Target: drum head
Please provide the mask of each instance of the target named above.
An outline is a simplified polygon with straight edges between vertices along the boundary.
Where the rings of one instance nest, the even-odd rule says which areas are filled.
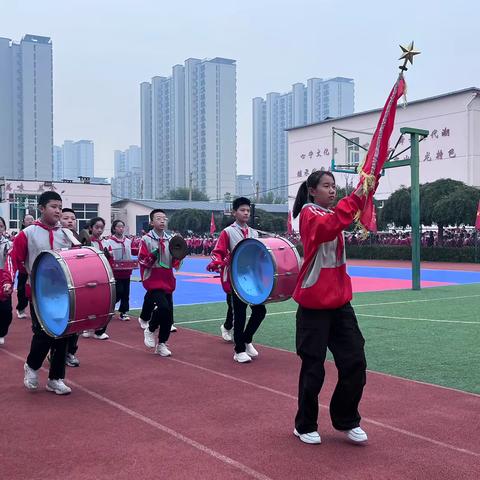
[[[46,333],[52,336],[61,336],[67,328],[70,314],[69,295],[69,291],[64,271],[54,255],[47,253],[43,253],[38,256],[35,262],[33,273],[33,289],[35,310],[39,320]]]
[[[231,280],[233,288],[242,301],[251,305],[257,305],[266,302],[272,291],[274,286],[274,280],[275,266],[272,257],[264,244],[254,239],[247,239],[240,242],[234,250],[231,265]]]

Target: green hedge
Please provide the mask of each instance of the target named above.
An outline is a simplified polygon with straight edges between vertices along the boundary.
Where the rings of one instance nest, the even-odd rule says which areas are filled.
[[[411,260],[411,248],[406,246],[391,246],[369,245],[357,246],[359,245],[347,245],[346,250],[347,258],[356,259],[393,260]],[[475,247],[470,247],[455,248],[439,247],[421,247],[421,261],[427,261],[452,262],[464,262],[473,263],[477,261],[475,253]]]

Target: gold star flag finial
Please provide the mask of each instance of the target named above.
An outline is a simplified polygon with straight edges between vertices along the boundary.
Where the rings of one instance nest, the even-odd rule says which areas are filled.
[[[404,65],[399,67],[402,70],[407,70],[406,65],[407,65],[409,61],[413,66],[413,57],[416,55],[420,54],[421,52],[414,49],[414,42],[412,41],[407,47],[400,45],[400,47],[403,53],[399,59],[400,60],[404,59]]]

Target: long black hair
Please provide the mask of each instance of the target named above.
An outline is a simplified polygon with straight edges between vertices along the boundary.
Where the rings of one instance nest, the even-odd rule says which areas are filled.
[[[315,189],[324,175],[329,175],[335,182],[335,176],[329,171],[323,170],[319,170],[311,173],[308,177],[306,181],[302,182],[297,193],[294,204],[293,209],[293,217],[296,218],[299,214],[303,207],[307,203],[313,203],[314,201],[313,197],[309,193],[309,188]]]

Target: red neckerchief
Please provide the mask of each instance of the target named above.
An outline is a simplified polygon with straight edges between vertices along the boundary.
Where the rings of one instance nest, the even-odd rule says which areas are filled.
[[[242,228],[236,221],[235,224],[241,231],[245,239],[248,238],[248,234],[249,230],[248,225],[244,228]]]
[[[126,238],[125,236],[121,239],[119,239],[115,236],[113,235],[109,238],[112,240],[122,245],[122,259],[126,253],[125,242]]]
[[[95,238],[91,241],[94,242],[95,242],[99,244],[100,250],[103,250],[104,248],[102,242],[100,238]]]
[[[49,235],[49,239],[50,247],[53,251],[54,247],[54,237],[53,232],[59,229],[60,228],[59,224],[52,227],[47,225],[46,225],[40,221],[37,220],[32,224],[38,226],[48,231]]]
[[[152,231],[155,235],[157,235],[153,230],[146,235],[155,240],[159,243],[162,253],[165,252],[165,235],[164,232],[162,237],[152,235]]]

